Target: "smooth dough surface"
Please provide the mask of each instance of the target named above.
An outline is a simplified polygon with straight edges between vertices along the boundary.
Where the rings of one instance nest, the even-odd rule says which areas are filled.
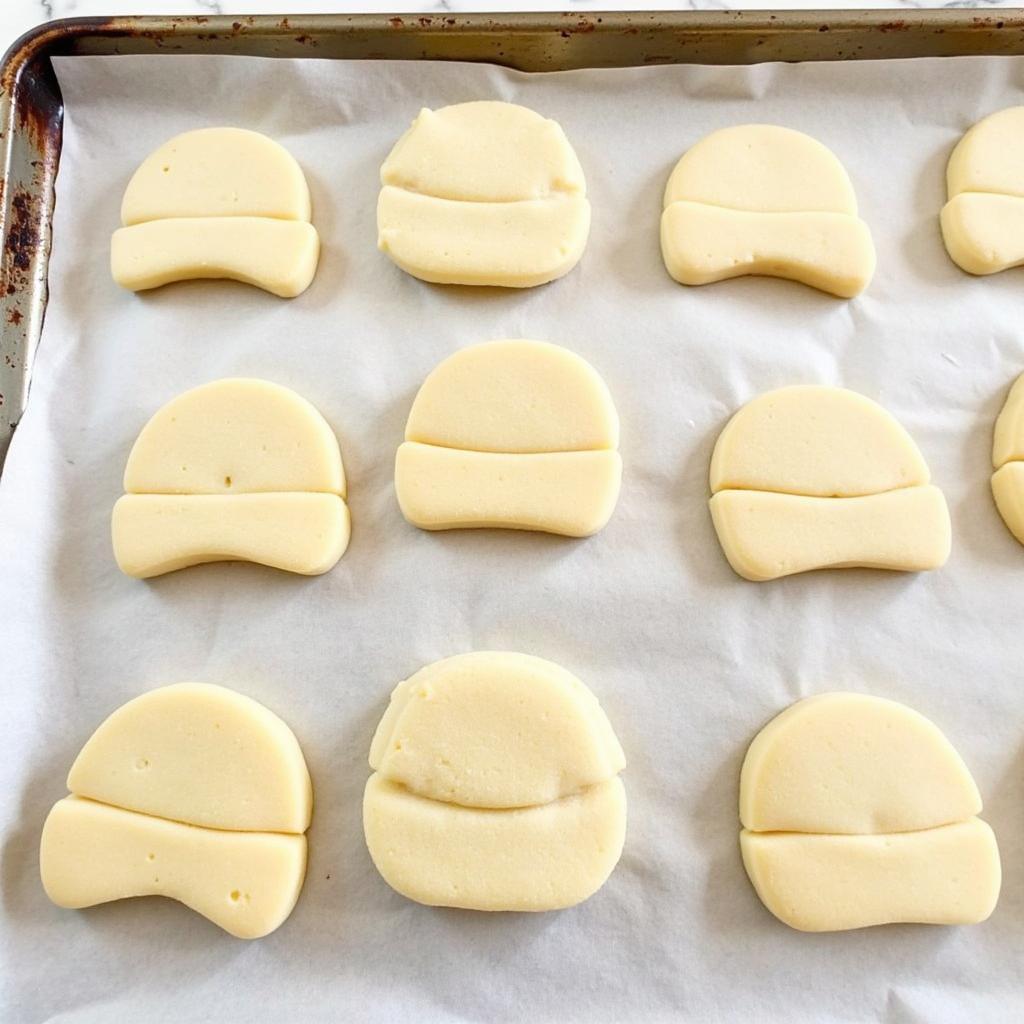
[[[721,546],[734,571],[748,580],[764,581],[814,569],[861,567],[914,571],[937,569],[949,558],[952,530],[943,492],[929,484],[930,472],[915,444],[899,423],[875,402],[847,389],[816,386],[794,386],[768,392],[750,401],[731,418],[716,442],[710,466],[711,514]]]
[[[619,440],[619,418],[605,382],[589,363],[568,349],[547,342],[526,340],[500,340],[469,346],[446,358],[428,375],[415,398],[405,429],[406,441],[479,451],[517,453],[564,452],[617,448]]]
[[[310,223],[251,217],[198,217],[155,220],[114,231],[111,243],[111,273],[116,283],[132,291],[150,290],[174,282],[201,279],[228,279],[255,286],[283,298],[293,298],[305,291],[315,275],[320,251],[319,235]]]
[[[917,832],[877,835],[761,834],[745,831],[740,835],[744,865],[760,899],[771,913],[794,929],[813,932],[838,931],[900,922],[944,925],[977,924],[989,918],[997,903],[1001,882],[1001,868],[995,836],[985,822],[975,819]]]
[[[549,910],[575,905],[603,885],[620,856],[625,834],[625,794],[617,774],[626,766],[623,752],[597,699],[577,678],[558,666],[538,658],[509,652],[472,652],[431,664],[397,686],[373,739],[369,760],[374,771],[364,794],[364,828],[369,851],[383,878],[397,891],[421,903],[481,910]]]
[[[930,472],[913,439],[892,415],[868,397],[847,389],[813,385],[795,385],[766,392],[749,401],[732,416],[716,442],[710,466],[710,485],[713,493],[726,489],[764,490],[824,497],[852,497],[930,483]]]
[[[144,578],[211,561],[246,560],[301,574],[314,575],[329,571],[347,549],[351,528],[343,464],[337,440],[330,426],[310,403],[285,387],[254,379],[225,379],[192,389],[163,406],[143,428],[129,456],[124,475],[125,494],[115,505],[112,517],[112,544],[118,565],[127,575]]]
[[[1000,889],[1000,859],[992,830],[974,816],[981,810],[981,797],[963,761],[937,727],[912,709],[893,701],[855,693],[829,693],[796,702],[766,725],[749,747],[740,776],[741,849],[746,870],[762,902],[780,921],[803,931],[834,931],[897,922],[948,924],[975,923],[990,916]]]
[[[310,195],[303,172],[292,155],[280,144],[259,132],[231,127],[216,127],[189,131],[171,138],[147,157],[132,176],[123,198],[120,218],[125,226],[167,218],[219,217],[256,217],[292,221],[310,221]]]
[[[815,139],[794,130],[770,125],[740,125],[716,131],[690,148],[678,162],[667,183],[661,225],[661,246],[666,267],[673,278],[686,285],[700,285],[751,274],[789,278],[844,298],[856,296],[868,286],[875,269],[876,257],[869,229],[858,217],[855,195],[847,173],[833,153]]]
[[[1024,374],[1015,381],[995,425],[992,459],[995,470],[991,480],[992,491],[999,513],[1010,531],[1019,542],[1024,544]]]
[[[621,482],[618,417],[607,387],[593,368],[577,355],[550,343],[525,340],[502,340],[464,348],[441,363],[426,379],[414,401],[395,463],[395,492],[406,520],[427,530],[494,527],[543,531],[574,537],[590,536],[604,527],[615,509]]]
[[[232,832],[198,827],[140,814],[73,796],[58,801],[47,817],[42,836],[40,866],[43,887],[51,901],[63,908],[78,909],[130,897],[157,895],[177,900],[236,937],[250,939],[262,937],[276,929],[291,914],[304,882],[306,863],[306,836],[266,832]]]
[[[68,789],[76,795],[134,811],[215,829],[302,833],[308,828],[312,811],[312,785],[299,744],[290,728],[276,715],[257,701],[224,687],[199,683],[183,683],[152,690],[122,705],[98,727],[76,758],[67,780]]]
[[[1024,106],[1015,106],[989,115],[967,131],[953,150],[947,168],[948,201],[941,213],[940,220],[944,240],[950,256],[963,270],[976,275],[988,275],[1024,264]]]
[[[511,652],[472,652],[433,663],[398,685],[374,737],[370,753],[370,765],[382,777],[431,799],[477,808],[513,808],[547,803],[611,778],[625,767],[625,757],[605,714],[593,694],[570,672],[544,659]]]
[[[378,246],[401,268],[419,279],[442,284],[489,285],[520,288],[537,286],[562,276],[576,265],[585,247],[591,221],[584,177],[575,153],[559,125],[524,107],[497,101],[476,101],[449,106],[436,111],[424,109],[394,147],[381,169],[382,188],[378,204]]]
[[[620,857],[625,835],[626,805],[623,784],[617,777],[595,785],[581,793],[538,806],[502,810],[471,808],[425,799],[375,774],[368,780],[363,805],[364,829],[370,855],[385,881],[402,895],[423,904],[486,911],[546,911],[571,907],[590,897],[605,883]]]
[[[981,796],[964,762],[940,730],[922,714],[895,701],[857,693],[837,693],[809,697],[790,706],[763,728],[749,747],[740,776],[740,819],[745,828],[760,832],[885,833],[925,829],[964,820],[981,812]]]
[[[98,727],[77,758],[67,778],[71,795],[54,805],[44,826],[40,847],[40,874],[48,896],[60,907],[79,908],[133,896],[162,895],[178,900],[238,937],[257,938],[277,928],[290,914],[303,884],[312,798],[310,778],[296,737],[282,720],[257,702],[225,688],[186,682],[151,691],[121,706]]]
[[[939,488],[929,485],[852,498],[820,498],[753,490],[723,490],[712,496],[710,503],[712,518],[721,546],[732,568],[745,579],[761,582],[811,570],[861,567],[913,572],[939,569],[948,559],[951,547],[951,523],[945,498]]]
[[[140,166],[129,183],[122,202],[122,227],[113,234],[111,245],[111,272],[116,283],[135,292],[155,288],[172,282],[199,279],[229,279],[252,285],[287,299],[301,294],[311,284],[319,258],[319,237],[311,222],[309,187],[297,162],[282,146],[260,133],[236,128],[206,128],[180,134],[159,147]]]

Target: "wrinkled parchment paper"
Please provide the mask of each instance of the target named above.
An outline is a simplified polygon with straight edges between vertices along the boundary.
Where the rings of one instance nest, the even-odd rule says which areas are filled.
[[[988,491],[991,426],[1013,378],[1024,369],[1024,271],[974,280],[947,260],[937,229],[948,153],[962,131],[983,114],[1024,100],[1024,61],[1004,59],[583,72],[530,76],[483,66],[173,57],[61,59],[57,67],[67,106],[46,324],[28,411],[14,438],[0,488],[0,648],[3,658],[1,1017],[6,1022],[361,1021],[1004,1021],[1024,1016],[1020,961],[1024,934],[1024,552],[999,521]],[[602,892],[575,910],[541,915],[491,915],[423,908],[394,894],[376,874],[362,841],[361,802],[370,737],[394,683],[428,662],[457,652],[493,647],[547,656],[574,671],[598,694],[626,750],[630,822],[623,859]],[[314,777],[316,803],[306,887],[291,919],[264,941],[238,942],[172,901],[145,898],[74,913],[50,906],[37,878],[40,827],[79,748],[109,711],[144,690],[184,679],[223,683],[266,703],[295,729]],[[759,905],[737,853],[737,781],[745,746],[768,719],[800,696],[841,687],[907,701],[941,726],[975,773],[1002,850],[1005,878],[1000,905],[987,925],[965,928],[891,927],[817,937],[787,930]],[[349,552],[330,574],[309,580],[246,564],[206,565],[143,583],[120,575],[110,554],[109,518],[130,446],[151,412],[186,388],[227,375],[258,375],[294,388],[320,408],[338,433],[350,478],[354,534]],[[843,384],[880,400],[915,436],[952,508],[955,550],[944,571],[917,576],[865,571],[818,573],[762,585],[741,582],[721,556],[706,507],[706,472],[715,435],[739,404],[766,389],[799,381]],[[625,474],[621,502],[608,528],[587,542],[508,532],[421,533],[403,522],[392,491],[392,461],[415,390],[431,367],[458,347],[502,336],[559,341],[589,359],[607,380],[621,413]],[[584,164],[594,211],[592,236],[581,265],[562,281],[523,293],[432,287],[403,274],[374,248],[378,167],[418,109],[474,98],[517,100],[561,121]],[[690,290],[671,282],[661,264],[657,235],[663,183],[681,152],[713,128],[748,121],[776,122],[809,132],[834,149],[849,170],[879,251],[879,272],[866,295],[846,303],[789,282],[749,279]],[[313,287],[291,303],[233,283],[190,283],[134,296],[111,283],[107,253],[126,181],[150,150],[178,131],[218,123],[252,127],[282,141],[308,175],[325,252]]]

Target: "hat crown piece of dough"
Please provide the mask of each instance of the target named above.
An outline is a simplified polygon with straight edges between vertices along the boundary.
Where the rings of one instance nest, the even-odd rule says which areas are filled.
[[[286,724],[263,705],[231,690],[206,684],[184,683],[152,690],[118,708],[96,729],[75,760],[68,777],[69,796],[57,802],[44,825],[40,848],[40,872],[48,896],[60,907],[78,908],[141,895],[161,895],[180,901],[237,937],[256,938],[271,932],[289,916],[302,887],[306,862],[306,834],[312,810],[312,785],[298,741]]]
[[[209,561],[246,560],[309,576],[330,570],[346,550],[350,534],[345,475],[339,444],[330,425],[310,403],[289,389],[258,379],[236,378],[210,382],[179,395],[155,413],[140,432],[127,461],[124,477],[125,495],[116,503],[112,518],[112,539],[118,565],[127,575],[146,578]]]
[[[608,878],[621,852],[625,828],[625,795],[618,773],[626,765],[622,750],[598,701],[580,681],[553,662],[512,652],[472,652],[429,665],[398,685],[374,736],[369,759],[373,772],[364,795],[364,827],[368,847],[379,872],[396,891],[421,903],[481,910],[551,910],[573,905],[591,896]]]
[[[955,749],[933,723],[903,704],[866,695],[836,692],[799,700],[770,721],[753,740],[742,765],[740,786],[741,851],[750,880],[765,906],[784,923],[804,931],[833,931],[899,922],[946,924],[976,923],[989,917],[997,901],[1002,875],[993,831],[976,817],[983,805],[974,781]]]

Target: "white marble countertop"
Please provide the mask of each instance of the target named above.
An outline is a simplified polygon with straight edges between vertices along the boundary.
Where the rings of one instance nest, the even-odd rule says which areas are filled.
[[[836,0],[675,0],[508,0],[341,0],[193,0],[0,0],[0,49],[6,49],[22,32],[47,19],[81,16],[120,14],[285,14],[332,12],[430,13],[446,11],[465,12],[471,11],[590,10],[765,9],[884,8],[901,9],[927,7],[1019,7],[1024,0]]]

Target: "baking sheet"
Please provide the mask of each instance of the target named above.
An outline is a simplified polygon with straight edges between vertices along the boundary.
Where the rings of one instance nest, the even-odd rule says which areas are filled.
[[[1024,704],[1021,688],[1023,552],[1002,525],[988,495],[990,427],[1024,359],[1022,271],[973,280],[946,259],[937,227],[947,153],[965,128],[985,113],[1024,100],[1024,61],[974,58],[863,64],[635,69],[528,76],[487,66],[169,57],[62,58],[56,64],[67,107],[57,198],[50,303],[28,411],[15,435],[0,488],[0,645],[3,655],[1,1018],[5,1021],[313,1021],[1002,1020],[1024,1015],[1019,953],[1024,925]],[[394,894],[374,871],[361,836],[361,798],[369,740],[394,683],[428,662],[463,650],[515,649],[551,658],[577,673],[601,699],[626,751],[630,822],[623,860],[602,891],[577,909],[544,915],[488,915],[422,908]],[[268,939],[244,944],[171,901],[146,898],[73,913],[50,906],[37,879],[39,830],[77,751],[107,713],[141,691],[185,678],[227,684],[267,704],[294,727],[313,775],[316,799],[307,884],[292,918]],[[816,937],[787,930],[759,905],[738,858],[737,785],[742,754],[758,728],[795,698],[833,689],[863,690],[910,703],[942,727],[975,774],[1004,856],[1004,894],[990,922],[975,928],[892,927]],[[120,575],[109,551],[109,517],[130,445],[151,412],[184,389],[228,374],[267,377],[308,396],[337,430],[349,475],[354,539],[336,570],[311,580],[243,564],[208,565],[143,583]],[[706,471],[715,436],[735,407],[766,389],[797,382],[841,383],[879,399],[915,436],[952,508],[954,553],[943,571],[919,576],[863,571],[824,572],[756,586],[735,577],[720,554],[706,508]],[[587,542],[493,531],[426,534],[403,523],[392,492],[392,461],[412,398],[425,373],[453,350],[485,339],[524,336],[561,342],[591,361],[609,383],[623,422],[624,491],[610,526]],[[582,264],[562,281],[523,293],[432,287],[403,274],[374,249],[378,165],[418,109],[475,98],[517,100],[561,121],[584,164],[595,218]],[[754,120],[801,128],[832,147],[850,171],[879,252],[879,272],[865,296],[845,303],[788,282],[750,279],[687,290],[666,277],[657,247],[661,189],[679,153],[713,128]],[[325,252],[313,287],[291,303],[230,282],[190,283],[133,296],[110,282],[107,253],[125,183],[143,157],[174,132],[217,123],[253,127],[283,142],[306,169]]]

